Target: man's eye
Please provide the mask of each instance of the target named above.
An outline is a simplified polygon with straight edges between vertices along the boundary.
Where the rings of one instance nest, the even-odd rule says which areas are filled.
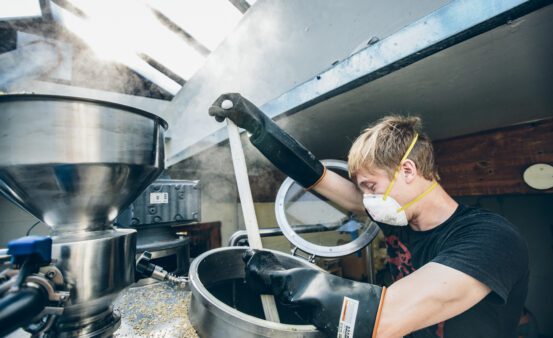
[[[375,184],[373,183],[363,183],[361,186],[362,190],[368,192],[374,192]]]

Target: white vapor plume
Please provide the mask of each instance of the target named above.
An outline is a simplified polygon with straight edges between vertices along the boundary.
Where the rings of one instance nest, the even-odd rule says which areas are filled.
[[[59,6],[54,3],[50,2],[54,19],[62,24],[69,30],[84,41],[95,52],[98,57],[122,63],[153,82],[170,93],[174,95],[180,90],[181,85],[156,69],[143,60],[139,55],[144,54],[160,63],[182,78],[186,80],[203,64],[204,58],[201,54],[185,43],[175,34],[160,24],[150,9],[140,2],[127,0],[111,1],[80,1],[74,0],[70,1],[85,14],[87,18],[82,18]]]
[[[10,52],[4,53],[0,55],[0,88],[6,89],[12,82],[32,79],[48,73],[55,69],[61,62],[62,57],[55,44],[50,43],[46,41],[38,41],[20,47]]]

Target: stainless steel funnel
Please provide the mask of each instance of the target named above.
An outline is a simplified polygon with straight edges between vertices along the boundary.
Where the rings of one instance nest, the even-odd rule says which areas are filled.
[[[23,208],[53,228],[54,234],[68,231],[99,230],[104,228],[152,182],[164,168],[163,134],[168,124],[160,118],[140,110],[112,103],[48,95],[0,95],[0,191]]]
[[[120,291],[134,282],[136,243],[136,231],[131,229],[114,229],[110,224],[120,211],[127,207],[164,169],[164,131],[167,127],[166,121],[137,109],[111,103],[64,97],[40,95],[0,95],[0,191],[11,200],[50,226],[53,239],[52,257],[63,276],[63,290],[69,292],[69,297],[64,306],[63,312],[48,329],[50,336],[63,338],[68,337],[109,337],[120,326],[120,317],[112,311],[112,302]]]

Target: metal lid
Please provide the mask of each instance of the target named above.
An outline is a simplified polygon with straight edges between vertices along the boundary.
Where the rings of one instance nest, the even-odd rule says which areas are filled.
[[[339,257],[351,254],[367,246],[375,237],[380,228],[365,215],[359,215],[344,209],[315,192],[306,190],[292,179],[288,177],[279,188],[275,204],[275,212],[278,225],[288,240],[299,249],[311,255],[321,257]],[[323,160],[322,162],[327,168],[349,179],[347,163],[339,160]]]

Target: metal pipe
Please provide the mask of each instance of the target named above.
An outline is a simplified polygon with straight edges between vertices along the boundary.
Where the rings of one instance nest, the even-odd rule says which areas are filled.
[[[8,295],[0,300],[0,336],[5,336],[19,328],[28,325],[37,315],[41,313],[48,303],[48,295],[42,288],[26,287],[19,291]]]
[[[309,233],[329,231],[333,231],[339,228],[342,224],[330,225],[330,226],[319,224],[315,224],[313,225],[295,226],[294,229],[297,234]],[[240,241],[247,239],[247,234],[245,230],[239,230],[231,235],[228,241],[228,246],[239,246]],[[268,237],[283,236],[283,231],[279,228],[264,228],[259,229],[260,237]]]
[[[0,285],[0,296],[1,298],[4,294],[4,293],[8,292],[15,283],[17,278],[18,277],[12,277],[12,278],[8,280],[1,284]]]

